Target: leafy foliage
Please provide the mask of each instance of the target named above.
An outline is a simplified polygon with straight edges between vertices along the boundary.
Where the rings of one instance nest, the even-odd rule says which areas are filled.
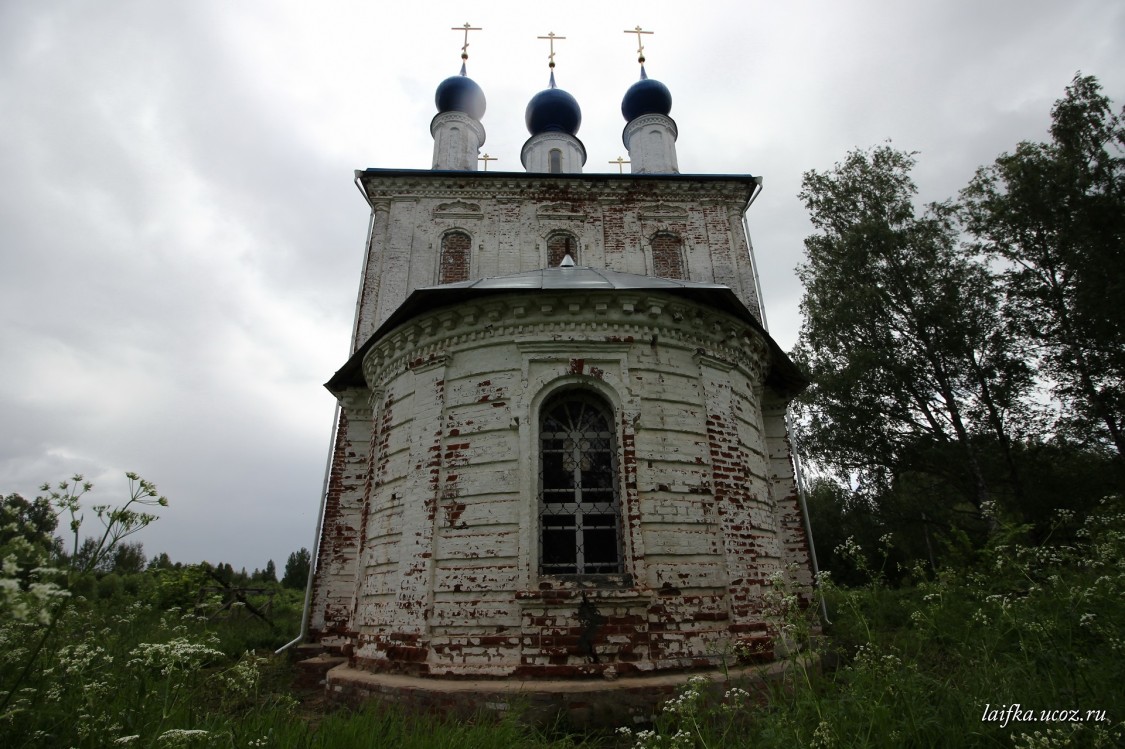
[[[564,749],[577,743],[567,738],[547,739],[514,720],[466,721],[455,716],[435,717],[373,707],[365,711],[327,710],[319,703],[304,709],[292,688],[292,675],[287,659],[270,655],[280,636],[250,616],[217,617],[214,602],[206,601],[183,608],[171,604],[164,588],[170,584],[194,585],[196,593],[206,574],[199,564],[179,568],[155,568],[143,574],[157,581],[138,597],[124,592],[111,599],[74,597],[59,619],[32,673],[0,715],[0,746],[16,749],[49,746],[81,747],[139,746],[343,748],[375,746],[521,749]],[[0,619],[0,683],[8,685],[41,635],[40,628],[31,623]],[[280,589],[276,611],[281,630],[290,633],[298,628],[302,597],[299,591]]]
[[[12,592],[20,585],[25,589],[30,583],[32,570],[42,565],[44,559],[54,551],[53,532],[58,524],[54,510],[48,501],[41,497],[29,502],[17,493],[0,498],[0,557],[5,569],[4,578]]]
[[[831,603],[831,641],[808,636],[807,614],[795,607],[783,621],[807,649],[794,653],[783,681],[767,696],[730,710],[734,685],[726,685],[722,699],[693,683],[662,709],[653,731],[630,732],[635,749],[666,747],[993,747],[1120,746],[1125,738],[1125,694],[1118,688],[1120,659],[1125,651],[1125,510],[1119,498],[1103,502],[1083,520],[1071,512],[1058,513],[1053,522],[1056,537],[1074,540],[1029,543],[1027,527],[1000,522],[974,569],[948,569],[934,576],[919,568],[904,571],[909,586],[889,588],[884,570],[894,566],[892,538],[873,554],[881,563],[868,566],[869,554],[849,540],[841,553],[855,558],[866,582],[848,590],[822,579],[821,589]],[[1025,711],[1017,721],[1006,709],[1016,703]]]
[[[38,508],[49,507],[58,515],[67,514],[74,545],[72,554],[67,558],[59,554],[59,561],[69,561],[69,565],[62,568],[51,567],[48,551],[43,550],[40,556],[40,566],[33,572],[39,579],[30,584],[22,595],[6,579],[14,568],[5,558],[1,590],[0,609],[16,623],[33,619],[38,626],[35,631],[36,643],[21,654],[23,661],[22,667],[0,693],[0,712],[7,710],[35,667],[40,653],[51,637],[70,604],[69,590],[82,576],[91,572],[114,553],[120,540],[141,530],[157,518],[142,508],[167,505],[167,499],[157,493],[155,485],[133,473],[129,473],[129,499],[120,506],[94,505],[92,509],[104,530],[87,557],[78,565],[78,540],[84,516],[80,500],[93,486],[79,475],[58,484],[56,489],[45,483],[40,489],[48,494],[35,500]],[[114,577],[106,583],[105,597],[115,597],[118,580]],[[40,536],[48,536],[49,532],[40,532]]]
[[[967,230],[975,237],[975,247],[1000,263],[1008,313],[1013,329],[1033,347],[1039,367],[1054,383],[1053,393],[1064,407],[1066,419],[1058,425],[1071,438],[1085,444],[1105,444],[1116,451],[1119,464],[1125,456],[1125,304],[1125,121],[1120,114],[1114,114],[1095,77],[1078,75],[1052,110],[1051,143],[1020,143],[1013,153],[1001,155],[993,165],[981,168],[961,196]]]
[[[814,233],[806,239],[807,260],[797,269],[805,286],[803,328],[793,357],[809,371],[813,384],[797,403],[802,428],[798,445],[808,463],[825,474],[820,493],[848,499],[833,510],[819,502],[823,513],[854,524],[867,543],[893,530],[905,555],[931,564],[966,559],[997,526],[981,510],[992,503],[1044,534],[1054,508],[1087,509],[1098,499],[1125,486],[1120,434],[1125,416],[1125,253],[1125,128],[1093,78],[1077,76],[1052,112],[1051,144],[1024,143],[979,172],[956,203],[932,204],[919,211],[911,175],[915,155],[884,146],[852,153],[828,171],[806,173],[801,196],[810,212]],[[839,526],[813,522],[815,534],[838,534]],[[826,566],[840,573],[847,568],[831,558]]]
[[[807,262],[797,269],[806,289],[802,307],[805,319],[795,357],[810,373],[813,385],[800,401],[805,451],[818,463],[855,482],[869,499],[909,488],[921,500],[935,488],[947,497],[939,506],[947,512],[961,503],[977,509],[992,496],[980,444],[991,441],[1007,449],[1012,431],[1023,415],[1018,400],[1030,388],[1030,373],[1004,330],[997,309],[998,291],[986,267],[959,251],[950,207],[932,204],[920,217],[914,210],[913,155],[886,146],[854,152],[827,173],[806,173],[801,196],[809,208],[816,233],[806,239]]]

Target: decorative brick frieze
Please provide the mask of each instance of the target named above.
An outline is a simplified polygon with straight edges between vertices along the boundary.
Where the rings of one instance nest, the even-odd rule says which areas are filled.
[[[461,305],[419,317],[388,333],[364,357],[364,374],[368,382],[380,382],[392,374],[458,345],[495,340],[581,340],[593,343],[646,341],[657,345],[678,345],[696,350],[703,344],[720,356],[748,369],[758,381],[769,364],[766,341],[742,322],[722,312],[663,293],[601,292],[595,295],[553,295],[542,291],[531,297],[511,295],[494,302]],[[558,315],[565,311],[567,317],[578,315],[581,319],[569,320]],[[587,319],[590,315],[596,318],[592,325]]]
[[[455,201],[447,203],[441,203],[435,206],[432,210],[433,219],[442,220],[482,219],[484,215],[479,204],[473,204],[460,201]]]

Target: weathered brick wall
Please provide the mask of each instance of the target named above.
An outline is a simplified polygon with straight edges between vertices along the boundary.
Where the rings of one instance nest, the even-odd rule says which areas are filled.
[[[653,237],[651,242],[653,259],[653,267],[654,275],[665,278],[684,279],[682,256],[682,249],[683,241],[678,235],[667,232],[660,232]]]
[[[355,352],[366,340],[377,326],[375,322],[378,312],[378,306],[376,302],[380,295],[381,277],[383,270],[383,253],[388,241],[389,231],[389,221],[391,201],[387,199],[372,201],[372,213],[370,233],[366,242],[363,274],[357,302],[356,325],[353,335],[350,354]]]
[[[464,232],[455,231],[444,234],[441,240],[440,274],[439,283],[453,283],[467,280],[470,276],[471,246],[471,238]]]
[[[370,400],[348,396],[333,457],[312,611],[314,636],[354,646],[354,663],[373,670],[460,676],[570,677],[716,666],[728,658],[736,640],[772,655],[772,624],[761,600],[768,576],[779,568],[808,586],[808,548],[795,495],[784,425],[784,400],[763,386],[768,347],[749,326],[712,309],[658,294],[600,292],[596,295],[504,297],[426,313],[383,338],[364,360]],[[741,213],[751,188],[746,178],[624,179],[365,171],[359,179],[373,206],[353,351],[418,287],[555,266],[569,243],[580,249],[582,265],[728,285],[752,311],[758,306]],[[558,387],[594,388],[615,409],[625,570],[622,575],[583,581],[541,576],[538,571],[537,406]]]
[[[318,601],[354,601],[347,629],[354,634],[356,664],[367,668],[429,675],[567,677],[715,666],[728,657],[734,640],[749,638],[771,654],[768,620],[759,603],[763,580],[788,557],[798,560],[789,504],[779,513],[768,480],[781,472],[785,446],[775,440],[776,425],[760,409],[767,346],[746,324],[708,307],[657,293],[609,292],[596,294],[504,296],[428,313],[386,335],[365,357],[364,374],[381,388],[373,402],[365,513],[328,508],[326,521],[352,532],[351,544],[364,546],[360,563],[322,581]],[[537,406],[560,386],[594,388],[613,406],[618,418],[617,444],[625,568],[622,575],[578,580],[540,575],[537,568]],[[357,454],[341,476],[354,478]]]
[[[471,240],[467,270],[469,279],[546,268],[557,252],[550,239],[561,230],[573,234],[581,253],[580,264],[626,272],[729,285],[753,311],[758,309],[748,245],[739,217],[750,191],[746,179],[610,179],[587,175],[579,179],[514,174],[501,176],[468,173],[454,177],[426,172],[413,173],[361,172],[361,185],[375,207],[360,302],[356,343],[361,344],[414,290],[460,276],[447,274],[441,259],[443,236],[453,230],[464,232]],[[655,253],[651,242],[664,232],[681,240],[679,270],[672,255]]]
[[[547,267],[558,267],[568,253],[577,265],[582,265],[577,246],[574,236],[568,232],[556,232],[548,236],[547,245]]]
[[[367,499],[370,494],[369,473],[372,433],[370,392],[366,390],[352,390],[340,396],[341,410],[328,485],[320,543],[317,551],[316,574],[310,617],[310,628],[315,638],[327,644],[352,641],[354,637],[355,588]]]
[[[767,394],[763,408],[763,421],[769,458],[770,482],[775,505],[775,524],[778,529],[778,543],[783,563],[791,578],[809,594],[812,589],[812,571],[810,545],[799,502],[798,491],[794,475],[791,445],[786,424],[786,403]]]

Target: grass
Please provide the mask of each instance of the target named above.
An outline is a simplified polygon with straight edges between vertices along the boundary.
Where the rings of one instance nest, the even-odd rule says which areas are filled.
[[[654,732],[631,736],[637,749],[664,747],[1006,747],[1119,746],[1125,744],[1125,693],[1119,679],[1125,656],[1125,517],[1120,504],[1109,501],[1081,524],[1065,514],[1058,517],[1058,535],[1073,541],[1035,545],[1024,543],[1026,528],[1004,528],[968,567],[928,574],[918,568],[907,572],[908,586],[891,589],[880,572],[868,570],[869,584],[844,590],[825,583],[832,623],[827,640],[812,638],[806,613],[790,607],[780,625],[818,655],[825,668],[817,669],[794,657],[787,680],[765,702],[742,705],[729,694],[721,702],[689,695],[687,705],[669,704],[657,718]],[[773,597],[780,602],[792,598],[780,584]]]
[[[355,711],[327,706],[322,695],[294,693],[289,662],[267,654],[297,631],[299,594],[278,594],[271,625],[239,610],[183,607],[176,580],[159,577],[128,586],[104,586],[108,596],[72,599],[0,720],[0,747],[261,747],[345,749],[352,747],[559,749],[566,747],[704,748],[737,747],[1107,747],[1121,745],[1125,695],[1119,680],[1125,649],[1125,512],[1109,502],[1084,522],[1060,516],[1058,542],[1030,545],[1020,528],[1005,528],[966,567],[933,573],[906,570],[907,585],[892,589],[879,571],[868,570],[869,583],[852,589],[823,585],[833,624],[817,638],[809,614],[779,576],[769,599],[785,637],[805,647],[793,655],[787,678],[763,699],[753,699],[734,684],[717,698],[693,683],[656,715],[650,730],[609,735],[574,735],[534,731],[513,718],[426,716],[374,705]],[[34,618],[0,620],[0,691],[22,670],[44,625]]]

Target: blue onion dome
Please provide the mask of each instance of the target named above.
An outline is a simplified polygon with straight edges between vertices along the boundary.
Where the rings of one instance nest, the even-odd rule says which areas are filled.
[[[647,114],[658,114],[667,116],[671,110],[672,98],[670,91],[665,85],[658,81],[648,78],[642,64],[641,73],[641,79],[628,89],[622,101],[621,110],[626,121],[630,122],[640,116]]]
[[[531,99],[525,112],[525,123],[532,136],[546,132],[563,132],[575,136],[581,124],[581,110],[575,98],[565,91],[555,87],[554,76],[552,71],[549,88],[538,93]]]
[[[478,84],[462,72],[460,75],[452,76],[441,82],[437,88],[435,96],[435,101],[439,114],[452,111],[463,112],[478,121],[482,119],[486,109],[486,100],[483,91]]]

